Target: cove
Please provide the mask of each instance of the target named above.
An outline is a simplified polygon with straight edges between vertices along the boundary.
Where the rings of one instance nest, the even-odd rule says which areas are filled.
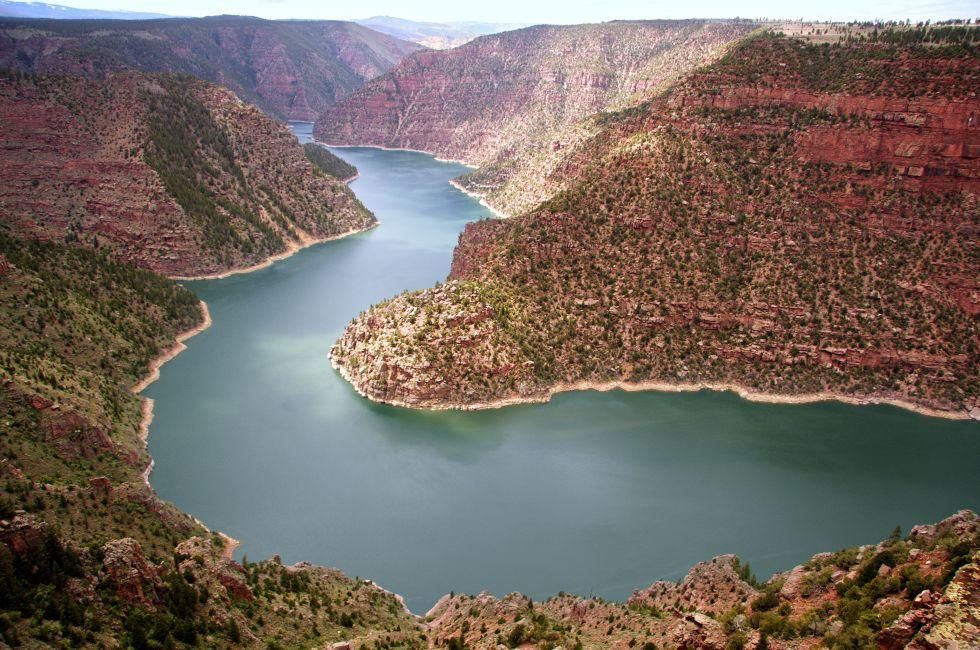
[[[263,270],[222,279],[187,283],[209,306],[214,325],[187,342],[188,349],[162,368],[161,378],[144,393],[156,400],[148,447],[156,462],[150,481],[161,497],[243,542],[237,553],[255,560],[279,553],[286,563],[304,561],[333,566],[403,595],[412,611],[423,614],[444,592],[520,591],[538,599],[563,591],[620,599],[658,579],[678,579],[694,564],[722,553],[738,553],[761,578],[801,563],[815,553],[884,539],[894,527],[937,521],[961,508],[980,508],[980,423],[928,418],[890,406],[857,407],[832,402],[801,405],[754,404],[729,393],[565,393],[542,405],[527,405],[482,412],[421,412],[374,404],[358,396],[331,368],[326,353],[352,317],[372,304],[406,289],[425,288],[446,277],[457,235],[467,221],[490,216],[485,208],[447,183],[466,168],[412,152],[343,147],[333,151],[357,166],[361,177],[350,186],[381,222],[377,229],[304,250]],[[310,125],[293,125],[301,141],[310,139]]]

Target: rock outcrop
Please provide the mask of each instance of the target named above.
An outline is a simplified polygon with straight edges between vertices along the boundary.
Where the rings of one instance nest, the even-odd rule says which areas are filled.
[[[253,103],[277,118],[312,121],[323,109],[360,87],[366,81],[389,70],[406,55],[422,48],[351,22],[333,21],[271,21],[237,15],[144,21],[77,21],[0,19],[0,67],[30,73],[97,76],[122,69],[186,73],[229,88],[246,101]]]
[[[820,554],[799,567],[759,584],[742,578],[748,571],[732,556],[721,556],[698,565],[679,583],[658,582],[638,592],[625,604],[561,594],[538,603],[516,592],[500,598],[485,592],[475,596],[453,594],[445,596],[424,616],[435,648],[459,642],[470,648],[527,647],[646,648],[660,647],[713,649],[762,647],[791,649],[824,647],[933,648],[973,647],[976,643],[977,546],[980,521],[974,513],[965,510],[934,526],[941,532],[934,538],[889,539],[876,545]]]
[[[371,227],[376,221],[341,181],[313,167],[289,130],[221,88],[188,77],[121,72],[96,81],[75,77],[42,77],[7,74],[0,78],[0,111],[5,119],[0,139],[0,204],[5,224],[21,236],[88,245],[111,251],[119,259],[177,277],[210,274],[256,264],[313,241]]]
[[[740,563],[735,555],[724,555],[696,565],[679,584],[672,582],[657,582],[645,589],[636,591],[627,602],[629,606],[650,608],[663,611],[673,608],[684,610],[695,610],[714,615],[720,614],[757,595],[756,589],[739,575]]]
[[[132,538],[122,538],[105,543],[103,548],[105,579],[114,590],[117,597],[132,605],[151,606],[158,601],[157,590],[163,586],[156,569],[148,563],[143,554],[140,544]]]
[[[460,236],[449,279],[442,287],[400,296],[357,317],[333,349],[332,360],[363,394],[380,401],[431,408],[465,408],[547,398],[553,391],[593,385],[728,387],[791,401],[841,396],[859,401],[891,401],[954,417],[970,417],[980,401],[980,355],[976,336],[980,299],[975,251],[980,235],[980,103],[974,89],[980,76],[980,61],[974,52],[925,45],[855,44],[817,46],[774,35],[749,38],[729,54],[641,106],[601,118],[602,130],[565,155],[554,173],[568,188],[522,217],[471,223]]]

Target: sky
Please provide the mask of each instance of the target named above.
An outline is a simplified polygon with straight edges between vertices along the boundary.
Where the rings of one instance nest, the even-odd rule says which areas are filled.
[[[815,20],[888,19],[935,20],[956,17],[974,17],[980,14],[980,3],[976,0],[699,0],[685,2],[657,0],[493,0],[489,2],[469,2],[461,0],[356,0],[347,2],[315,0],[45,0],[50,3],[90,9],[121,9],[187,16],[215,15],[224,13],[275,18],[353,19],[379,15],[389,15],[416,20],[437,21],[471,20],[494,22],[533,23],[570,23],[593,22],[616,19],[741,17],[802,18]]]

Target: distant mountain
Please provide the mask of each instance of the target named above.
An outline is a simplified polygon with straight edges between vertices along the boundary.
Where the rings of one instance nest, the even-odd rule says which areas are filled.
[[[421,22],[387,16],[375,16],[367,19],[358,19],[353,21],[383,33],[420,44],[433,49],[446,49],[458,46],[470,41],[479,36],[517,29],[528,26],[527,24],[513,23],[491,23],[467,21],[457,22]]]
[[[311,120],[330,105],[359,88],[366,81],[389,70],[406,55],[422,47],[351,22],[337,21],[273,21],[241,16],[217,16],[204,18],[174,18],[150,20],[64,20],[0,18],[0,67],[43,74],[77,74],[96,78],[121,69],[186,73],[231,89],[242,99],[255,104],[274,117],[297,120]]]
[[[0,0],[0,16],[5,17],[32,18],[65,19],[102,19],[141,20],[171,17],[165,14],[116,10],[82,9],[60,5],[37,2],[17,2],[9,0]]]

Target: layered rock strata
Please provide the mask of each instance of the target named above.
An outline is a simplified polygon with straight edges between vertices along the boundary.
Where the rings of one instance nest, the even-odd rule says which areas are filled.
[[[973,51],[922,45],[858,44],[815,46],[770,34],[745,41],[731,53],[645,105],[601,118],[602,130],[569,154],[555,172],[569,187],[521,218],[471,223],[460,237],[448,282],[439,288],[405,294],[375,307],[354,320],[332,351],[332,360],[362,393],[375,400],[428,408],[473,408],[547,398],[553,391],[594,386],[724,388],[791,401],[837,396],[860,401],[890,401],[953,417],[980,416],[978,240],[980,233],[980,105],[974,89],[980,76],[980,60]]]

